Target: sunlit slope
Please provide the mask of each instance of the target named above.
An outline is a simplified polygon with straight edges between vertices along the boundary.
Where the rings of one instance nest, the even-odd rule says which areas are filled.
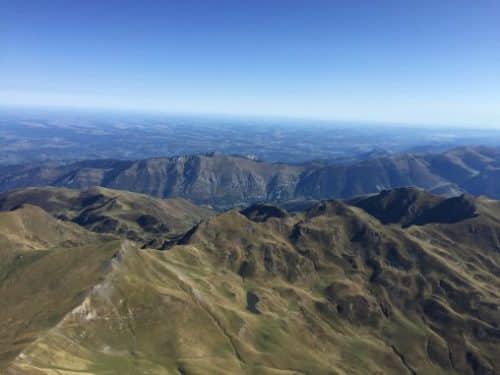
[[[93,291],[90,297],[40,340],[28,347],[7,372],[55,374],[62,370],[90,373],[156,373],[160,374],[253,373],[343,373],[343,369],[391,369],[396,373],[405,369],[388,346],[372,337],[358,336],[356,331],[346,326],[339,331],[321,318],[316,311],[315,300],[321,298],[302,288],[295,288],[280,280],[272,280],[256,283],[242,279],[236,273],[215,269],[195,247],[187,246],[180,252],[164,254],[131,250],[124,257],[118,269]],[[351,363],[342,365],[354,347],[372,354],[357,365],[354,356]],[[259,294],[258,313],[252,313],[247,307],[248,290]],[[381,357],[384,363],[375,364]]]
[[[63,222],[53,217],[37,206],[27,205],[22,205],[12,211],[0,212],[0,280],[2,280],[5,274],[10,272],[10,264],[15,260],[24,256],[28,257],[39,251],[57,247],[72,247],[98,243],[106,239],[105,237],[92,233],[77,225],[72,223]]]
[[[500,231],[498,202],[480,199],[473,202],[474,213],[454,223],[443,222],[438,214],[432,221],[403,228],[401,223],[384,224],[360,209],[332,201],[321,203],[305,213],[290,215],[271,206],[255,206],[242,212],[231,211],[205,220],[165,252],[136,249],[132,243],[126,244],[103,279],[97,284],[79,306],[37,340],[26,347],[8,367],[7,374],[67,374],[78,373],[101,374],[205,374],[209,373],[246,374],[474,374],[497,373],[500,342],[500,257],[498,240]],[[433,198],[418,195],[419,207],[435,207]],[[396,195],[403,201],[415,193],[403,190]],[[461,211],[467,212],[470,202],[465,200]]]
[[[81,302],[86,294],[107,271],[114,254],[119,251],[120,243],[110,237],[93,233],[71,222],[64,222],[55,218],[39,207],[27,204],[18,207],[11,211],[0,212],[0,371],[28,345],[45,334],[46,331],[56,325],[62,317]]]
[[[43,249],[54,246],[71,246],[88,243],[89,240],[96,240],[98,236],[85,230],[76,224],[63,222],[53,217],[38,206],[28,205],[24,205],[14,210],[0,213],[0,251],[13,250],[19,251],[24,250],[32,250]]]
[[[209,209],[197,206],[181,198],[171,199],[160,199],[140,194],[96,187],[88,190],[82,191],[60,188],[44,187],[46,188],[29,188],[12,191],[0,195],[0,210],[9,210],[24,204],[37,205],[53,216],[65,221],[75,223],[94,232],[111,234],[124,238],[136,241],[148,246],[158,248],[162,246],[164,242],[182,233],[212,213]]]

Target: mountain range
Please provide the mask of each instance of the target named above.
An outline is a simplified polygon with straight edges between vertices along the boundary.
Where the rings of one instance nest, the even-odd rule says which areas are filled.
[[[309,209],[292,213],[270,203],[258,203],[216,214],[201,207],[186,217],[184,200],[166,200],[102,188],[80,191],[57,188],[28,189],[5,193],[0,198],[1,247],[0,280],[0,370],[8,374],[202,374],[499,374],[500,320],[500,201],[463,195],[443,198],[415,188],[398,188],[345,201],[326,200],[313,204]],[[149,247],[151,232],[139,230],[138,218],[145,215],[158,231],[167,231],[159,250]],[[104,224],[108,218],[117,220],[117,225]],[[288,172],[294,167],[278,166]]]
[[[398,187],[415,186],[436,194],[449,196],[458,195],[465,192],[475,195],[484,195],[494,198],[500,198],[500,189],[497,182],[500,177],[500,149],[480,147],[463,147],[440,153],[411,153],[370,157],[364,160],[347,163],[312,162],[303,164],[268,163],[243,157],[214,154],[157,158],[135,161],[96,160],[64,164],[50,164],[0,167],[0,192],[30,186],[51,186],[84,189],[98,186],[141,193],[162,198],[181,197],[198,204],[208,205],[220,209],[262,201],[279,202],[294,200],[343,199]]]

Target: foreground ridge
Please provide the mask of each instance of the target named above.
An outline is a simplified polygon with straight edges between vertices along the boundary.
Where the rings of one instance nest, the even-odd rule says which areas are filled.
[[[323,200],[304,212],[289,213],[281,208],[260,204],[240,210],[232,210],[204,219],[178,240],[173,240],[166,251],[140,249],[140,243],[109,241],[110,250],[86,250],[92,259],[77,257],[82,264],[96,260],[99,253],[111,260],[86,294],[55,323],[4,364],[7,374],[106,373],[233,373],[398,374],[483,374],[500,372],[495,359],[499,354],[500,258],[500,202],[482,198],[441,198],[408,187],[357,199],[350,204]],[[68,248],[47,254],[76,254],[75,249]],[[441,210],[458,214],[451,220],[444,220]],[[21,300],[11,299],[11,305],[21,304]]]

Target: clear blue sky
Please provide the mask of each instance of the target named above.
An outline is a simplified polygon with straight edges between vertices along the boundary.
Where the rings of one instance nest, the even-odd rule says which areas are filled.
[[[84,0],[0,0],[0,104],[110,108],[175,112],[277,115],[346,120],[382,121],[420,123],[500,125],[500,1],[474,0],[405,1],[349,0],[344,1],[272,0]]]

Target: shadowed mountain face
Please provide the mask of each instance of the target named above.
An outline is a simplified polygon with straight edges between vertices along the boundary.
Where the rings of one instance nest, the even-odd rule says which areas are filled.
[[[461,221],[475,216],[476,207],[471,197],[462,196],[447,198],[432,196],[416,188],[400,188],[393,190],[387,190],[373,196],[356,198],[350,201],[351,204],[361,208],[385,224],[392,223],[399,223],[405,227],[412,225],[423,225],[431,223],[452,223]]]
[[[140,194],[101,188],[93,188],[83,191],[79,191],[62,188],[28,188],[0,194],[0,211],[8,211],[27,204],[38,206],[58,219],[75,223],[94,232],[111,234],[139,242],[149,247],[160,248],[167,242],[184,232],[203,219],[212,214],[211,210],[197,206],[183,199],[159,199]]]
[[[7,374],[106,373],[260,374],[494,374],[500,371],[497,359],[500,353],[500,202],[481,198],[440,198],[415,189],[399,189],[355,200],[354,206],[334,201],[321,202],[304,212],[291,213],[269,205],[255,205],[241,211],[233,210],[203,220],[165,251],[138,250],[136,242],[121,243],[97,237],[97,245],[82,249],[75,244],[63,249],[37,251],[45,256],[3,266],[0,288],[0,299],[8,302],[9,309],[0,309],[3,332],[14,324],[18,327],[32,315],[39,324],[22,330],[24,339],[16,342],[14,333],[0,341],[3,356],[0,364]],[[61,294],[60,285],[41,275],[55,271],[60,261],[66,265],[53,277],[70,282]],[[86,277],[77,283],[82,268],[88,261]],[[43,314],[52,304],[58,306],[50,317]],[[76,225],[56,220],[46,215],[60,225]],[[24,236],[32,238],[28,229]],[[24,299],[26,295],[40,297]]]
[[[274,206],[266,204],[255,204],[248,207],[240,212],[249,219],[258,222],[262,222],[266,221],[271,218],[283,218],[288,214],[284,210]]]
[[[261,201],[285,201],[289,200],[347,198],[402,186],[415,186],[437,194],[452,196],[467,192],[477,196],[483,194],[500,199],[500,191],[497,184],[500,168],[500,150],[481,147],[456,149],[440,154],[409,154],[377,157],[354,163],[326,165],[321,163],[298,165],[272,164],[239,157],[214,154],[151,159],[139,161],[88,161],[65,165],[30,167],[1,167],[0,190],[4,191],[27,186],[56,186],[83,189],[99,186],[142,193],[158,197],[183,197],[200,204],[208,204],[221,208]]]

